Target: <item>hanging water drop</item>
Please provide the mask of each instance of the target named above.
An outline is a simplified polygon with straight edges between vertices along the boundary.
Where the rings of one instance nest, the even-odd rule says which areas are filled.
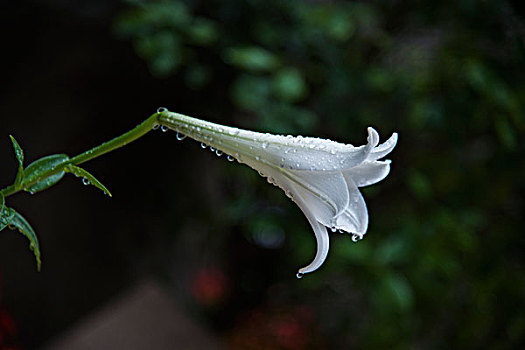
[[[161,126],[158,124],[156,124],[152,126],[152,130],[156,130]]]
[[[187,136],[181,133],[177,132],[176,135],[176,139],[180,141],[185,139],[186,137]]]
[[[90,185],[90,182],[88,178],[84,177],[83,179],[82,177],[82,181],[83,185]]]
[[[215,148],[210,146],[210,151],[215,152]]]
[[[200,146],[201,144],[201,148],[206,149],[207,147],[207,145],[203,142],[201,142]]]
[[[170,129],[166,126],[162,125],[161,127],[161,131],[164,132],[166,132]]]
[[[352,236],[352,240],[355,244],[356,243],[362,238],[357,234],[353,234]]]
[[[299,272],[296,274],[296,278],[301,279],[302,278],[304,274]]]
[[[167,108],[163,107],[160,107],[157,109],[157,113],[162,113],[167,111]]]
[[[235,160],[235,158],[233,156],[229,155],[227,156],[227,160],[231,162]]]
[[[223,155],[223,152],[219,150],[216,150],[215,152],[218,157],[219,155],[219,157]]]
[[[333,233],[335,233],[337,230],[335,226],[333,226],[330,228]]]

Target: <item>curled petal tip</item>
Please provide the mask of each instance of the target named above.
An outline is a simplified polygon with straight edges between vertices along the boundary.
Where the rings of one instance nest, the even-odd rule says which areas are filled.
[[[367,128],[368,134],[368,139],[367,137],[368,142],[371,147],[375,147],[378,145],[379,141],[379,136],[377,132],[374,128],[370,127]]]

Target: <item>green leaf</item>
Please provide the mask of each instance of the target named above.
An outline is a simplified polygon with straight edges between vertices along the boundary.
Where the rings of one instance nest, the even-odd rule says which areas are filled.
[[[15,210],[11,208],[5,207],[4,202],[3,196],[2,195],[1,225],[6,226],[13,230],[16,229],[25,236],[29,239],[30,244],[30,248],[33,252],[35,256],[38,272],[41,268],[41,257],[38,240],[36,235],[33,229],[24,217]]]
[[[112,197],[112,196],[109,190],[99,181],[91,174],[85,170],[72,164],[68,164],[64,169],[65,171],[73,174],[84,179],[90,183],[84,183],[89,184],[90,184],[98,188],[104,192],[108,196]]]
[[[4,206],[5,204],[4,195],[0,193],[0,231],[2,231],[7,225],[7,223],[4,219]]]
[[[18,171],[16,177],[14,185],[15,185],[15,188],[19,189],[23,179],[23,173],[24,175],[23,168],[24,155],[22,149],[18,143],[12,135],[9,135],[12,142],[16,157],[18,161],[19,165]]]
[[[42,178],[43,174],[48,171],[52,170],[69,160],[68,156],[64,154],[56,154],[41,158],[30,164],[24,171],[24,180],[22,186],[25,191],[32,193],[32,194],[46,189],[52,186],[62,179],[65,173],[64,171],[61,171],[52,175]]]
[[[271,71],[275,69],[279,66],[280,62],[279,58],[271,52],[261,47],[253,46],[241,47],[229,48],[224,51],[223,58],[225,62],[232,65],[249,71],[258,72],[262,72]]]

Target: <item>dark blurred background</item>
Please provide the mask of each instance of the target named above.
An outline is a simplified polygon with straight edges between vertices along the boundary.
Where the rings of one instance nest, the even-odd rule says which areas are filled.
[[[8,135],[13,134],[25,150],[27,162],[52,153],[77,154],[130,129],[161,107],[216,122],[266,132],[311,135],[357,144],[366,143],[366,126],[375,126],[384,140],[396,130],[401,138],[391,155],[393,167],[388,179],[363,191],[371,220],[366,239],[354,245],[348,235],[331,234],[331,249],[326,263],[316,272],[297,281],[295,271],[310,262],[316,249],[313,233],[301,211],[278,189],[269,185],[252,169],[220,159],[191,140],[177,141],[174,133],[152,132],[133,144],[85,164],[115,195],[111,199],[71,176],[39,195],[17,194],[6,201],[30,221],[39,236],[43,257],[42,272],[38,273],[26,239],[10,230],[0,232],[0,348],[33,349],[53,341],[138,281],[151,280],[164,288],[183,314],[230,349],[301,349],[328,348],[513,349],[525,345],[524,187],[525,69],[525,17],[517,2],[472,0],[412,1],[278,1],[274,0],[220,1],[109,1],[22,0],[5,2],[0,13],[3,58],[0,103],[0,184],[12,184],[17,168]]]

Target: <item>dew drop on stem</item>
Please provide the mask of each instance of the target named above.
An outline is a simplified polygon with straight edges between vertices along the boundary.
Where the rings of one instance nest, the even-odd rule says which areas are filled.
[[[162,125],[161,127],[161,131],[164,132],[166,132],[170,129],[166,126]]]
[[[180,141],[184,140],[186,137],[187,136],[179,132],[177,132],[176,135],[176,139]]]
[[[82,177],[82,181],[83,185],[88,186],[86,185],[90,185],[90,182],[88,178],[84,177],[83,179]]]
[[[200,146],[201,144],[201,148],[206,149],[207,147],[207,145],[203,142],[201,142]]]
[[[157,109],[157,113],[162,113],[167,111],[167,108],[163,107],[160,107]]]

